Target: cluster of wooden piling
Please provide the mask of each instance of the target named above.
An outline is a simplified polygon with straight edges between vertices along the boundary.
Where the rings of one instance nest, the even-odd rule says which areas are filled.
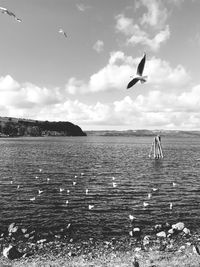
[[[161,137],[159,135],[155,136],[155,137],[150,150],[150,151],[149,155],[150,159],[153,153],[153,158],[156,159],[164,158],[163,157],[163,155],[161,141]]]

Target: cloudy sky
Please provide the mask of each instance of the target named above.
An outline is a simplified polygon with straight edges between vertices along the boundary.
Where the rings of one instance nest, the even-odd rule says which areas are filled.
[[[1,36],[0,49],[0,116],[8,116],[52,121],[56,120],[69,121],[78,125],[84,130],[90,130],[111,129],[115,130],[138,129],[167,129],[200,130],[200,11],[200,0],[194,0],[29,0],[0,0],[0,6],[5,7],[15,13],[18,18],[22,19],[21,23],[8,15],[0,13],[0,32]],[[137,65],[145,51],[147,55],[147,59],[144,74],[149,76],[147,83],[142,84],[138,83],[132,89],[126,89],[130,76],[135,74]],[[67,34],[67,39],[58,30],[62,28]]]

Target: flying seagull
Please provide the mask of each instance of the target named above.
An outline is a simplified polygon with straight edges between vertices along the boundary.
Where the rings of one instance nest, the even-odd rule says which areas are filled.
[[[146,82],[147,76],[142,76],[145,64],[146,59],[146,55],[144,52],[144,55],[139,64],[137,70],[137,76],[135,77],[128,83],[127,88],[128,89],[132,87],[134,85],[139,81],[142,83]]]
[[[63,29],[59,29],[59,33],[63,34],[67,39],[67,34],[66,33]]]
[[[18,20],[16,21],[21,22],[22,20],[16,17],[16,15],[12,12],[7,9],[8,8],[0,7],[0,12],[1,12],[10,16],[13,16],[15,20]]]

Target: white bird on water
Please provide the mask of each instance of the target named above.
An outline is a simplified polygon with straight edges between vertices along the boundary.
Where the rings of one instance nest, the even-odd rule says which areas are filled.
[[[15,20],[17,20],[19,22],[23,21],[22,20],[16,17],[16,15],[12,12],[6,8],[2,7],[0,7],[0,12],[3,12],[1,13],[6,14],[10,16],[13,16]]]
[[[94,208],[94,205],[89,205],[88,207],[90,210]]]
[[[88,193],[89,189],[86,189],[86,195],[88,195]]]
[[[143,206],[145,207],[149,206],[149,203],[145,202],[143,202]]]
[[[173,187],[176,187],[177,184],[174,182],[172,183]]]
[[[38,190],[38,193],[39,195],[43,193],[43,190]]]
[[[59,189],[60,191],[61,194],[64,190],[64,188],[61,188]]]
[[[36,198],[34,197],[29,199],[31,200],[29,201],[35,201]]]
[[[148,198],[149,200],[152,196],[152,194],[150,193],[148,193]]]
[[[118,186],[117,185],[114,181],[113,183],[113,186],[114,188]]]
[[[130,214],[129,217],[130,220],[132,221],[137,218],[135,217],[134,216]]]
[[[158,188],[152,188],[153,193],[154,192],[158,191]]]
[[[146,82],[147,76],[142,76],[145,64],[146,59],[146,55],[144,52],[144,55],[139,64],[137,68],[137,76],[130,81],[127,86],[127,89],[131,88],[134,85],[139,81],[142,83]]]
[[[173,206],[172,202],[171,204],[170,202],[170,210],[172,210]]]
[[[67,38],[67,34],[66,33],[63,29],[59,29],[59,33],[63,34],[65,37],[66,38]]]
[[[77,185],[76,184],[75,180],[73,183],[73,186]]]

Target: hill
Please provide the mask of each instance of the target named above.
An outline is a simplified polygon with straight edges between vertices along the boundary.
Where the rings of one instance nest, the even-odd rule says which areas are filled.
[[[0,136],[3,137],[10,136],[8,137],[25,136],[86,136],[86,133],[82,131],[82,129],[78,126],[70,122],[58,121],[59,122],[53,121],[54,122],[46,121],[32,120],[19,118],[7,117],[0,117]]]
[[[200,137],[200,131],[190,131],[172,130],[151,130],[142,129],[138,130],[132,130],[118,131],[110,130],[92,131],[86,131],[87,135],[94,136],[136,136],[141,137],[150,136],[154,136],[158,134],[162,136],[181,137]]]

